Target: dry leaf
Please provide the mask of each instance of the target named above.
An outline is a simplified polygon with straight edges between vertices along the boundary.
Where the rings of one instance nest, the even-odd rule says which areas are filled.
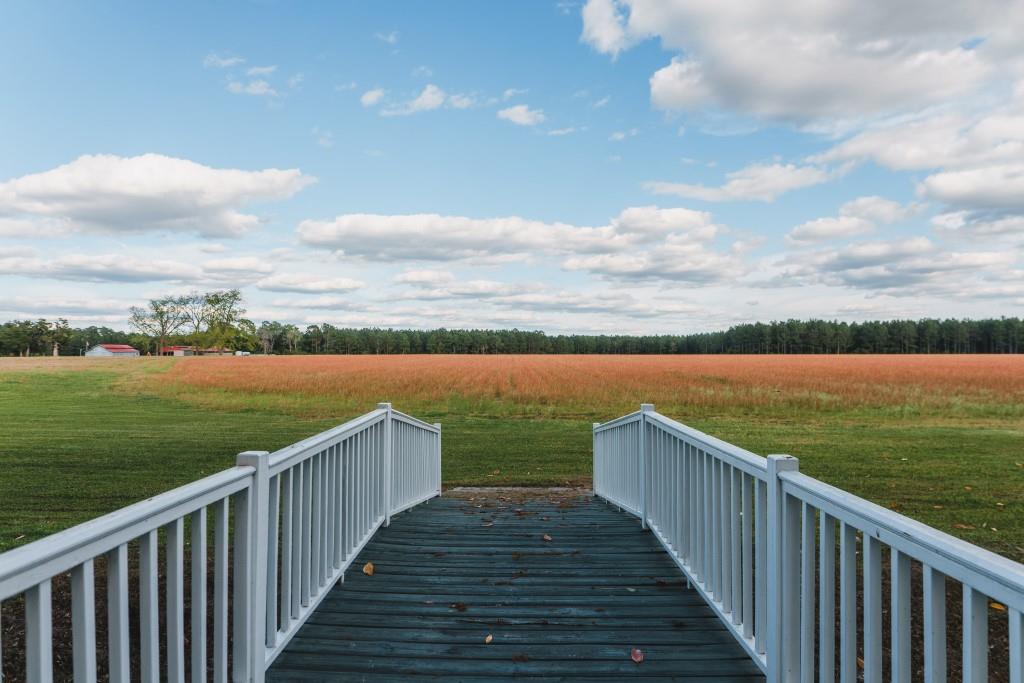
[[[965,491],[972,491],[973,489],[973,487],[968,485],[965,485],[964,488]]]
[[[626,587],[626,590],[629,592],[636,592],[636,588],[630,587]]]
[[[639,664],[644,661],[644,655],[643,651],[637,648],[633,648],[631,651],[630,656],[633,662]]]
[[[454,609],[460,612],[466,612],[467,606],[461,602],[451,603],[450,608]]]
[[[365,575],[370,576],[374,575],[375,568],[372,562],[367,562],[362,569],[362,571]]]
[[[989,607],[994,610],[999,611],[1005,612],[1007,608],[1002,604],[992,600],[989,604]]]
[[[962,523],[954,523],[953,527],[958,529],[967,530],[974,529],[973,525],[966,524]]]
[[[543,535],[543,540],[547,542],[551,542],[553,539],[550,535],[546,534]]]
[[[942,505],[932,505],[933,509],[938,510],[944,509],[944,506]]]
[[[493,640],[493,636],[489,633],[485,638],[484,640],[485,644],[490,644]]]

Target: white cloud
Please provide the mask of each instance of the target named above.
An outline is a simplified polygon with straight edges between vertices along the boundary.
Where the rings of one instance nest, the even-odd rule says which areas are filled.
[[[433,71],[428,67],[424,65],[415,67],[412,71],[412,75],[415,77],[426,78],[433,76]]]
[[[8,274],[30,277],[95,283],[108,282],[196,281],[203,279],[203,270],[196,266],[176,261],[143,259],[122,254],[103,254],[99,255],[69,254],[47,260],[31,257],[0,258],[0,269]]]
[[[546,119],[542,109],[530,109],[528,105],[520,104],[497,111],[497,117],[522,126],[532,126],[541,123]]]
[[[758,201],[771,202],[778,196],[788,191],[820,184],[830,179],[830,173],[824,169],[814,166],[802,166],[774,163],[776,164],[753,164],[734,172],[727,174],[727,182],[720,187],[710,187],[700,184],[693,184],[653,181],[645,184],[646,189],[656,194],[669,194],[712,202],[729,201]]]
[[[268,65],[266,66],[253,66],[246,70],[246,74],[249,76],[269,76],[276,72],[277,68],[277,65]]]
[[[344,92],[356,89],[358,87],[358,83],[355,81],[348,81],[348,82],[336,84],[333,89],[338,92]]]
[[[636,41],[629,34],[618,7],[618,3],[614,0],[588,0],[582,9],[583,27],[582,40],[590,44],[598,51],[616,56],[622,51],[630,47]]]
[[[609,141],[617,142],[625,140],[628,137],[632,137],[636,136],[639,132],[637,128],[633,128],[623,131],[616,131],[612,133],[609,137]]]
[[[203,236],[237,236],[255,229],[261,220],[256,216],[242,213],[238,209],[250,202],[286,199],[316,180],[296,169],[251,171],[212,168],[192,161],[153,154],[126,158],[113,155],[87,155],[51,170],[19,177],[0,183],[0,222],[6,218],[41,223],[43,230],[54,221],[64,222],[69,230],[100,231],[122,233],[161,231],[198,233]]]
[[[320,129],[319,127],[314,127],[311,131],[311,133],[315,138],[318,145],[324,148],[330,148],[334,146],[334,135],[332,131]]]
[[[503,93],[503,99],[507,100],[524,95],[528,93],[528,89],[511,88],[507,88]]]
[[[385,89],[376,88],[365,92],[360,97],[360,103],[365,107],[371,107],[377,105],[382,100],[386,93]]]
[[[855,119],[917,109],[976,92],[1000,76],[1000,71],[1024,54],[1014,28],[1024,22],[1024,7],[991,0],[952,0],[939,6],[927,0],[899,2],[841,0],[811,7],[797,0],[752,4],[744,0],[589,0],[582,12],[583,24],[581,39],[612,58],[638,41],[657,36],[665,49],[678,53],[669,64],[651,75],[651,98],[656,106],[669,109],[718,107],[766,118],[806,122],[824,118]]]
[[[287,82],[289,89],[296,89],[301,86],[305,79],[304,74],[300,72],[294,74],[290,76]]]
[[[375,33],[374,36],[376,39],[391,45],[397,44],[399,37],[399,33],[396,31],[391,31],[386,33],[382,32]]]
[[[583,227],[560,223],[547,223],[514,217],[480,219],[432,214],[396,215],[348,214],[329,221],[303,221],[298,228],[300,240],[311,246],[339,251],[345,255],[380,261],[466,261],[482,263],[529,262],[543,256],[566,256],[565,267],[572,270],[586,270],[636,279],[659,278],[694,281],[713,278],[711,271],[717,269],[721,278],[739,272],[739,247],[724,255],[712,250],[711,243],[724,229],[713,223],[710,213],[678,208],[648,206],[628,208],[601,227]],[[454,278],[448,270],[411,270],[396,277],[395,282],[440,289]],[[650,244],[649,251],[629,251]],[[642,273],[643,268],[651,268],[648,276]]]
[[[274,97],[278,96],[278,92],[266,80],[260,79],[255,79],[245,83],[234,81],[229,82],[227,86],[228,91],[234,94],[242,94],[246,95]]]
[[[257,287],[263,290],[279,292],[324,293],[350,292],[363,288],[366,284],[353,278],[332,278],[306,274],[295,273],[273,275],[262,279],[257,282]]]
[[[786,239],[790,244],[799,245],[861,235],[872,232],[876,227],[872,222],[855,216],[840,216],[814,219],[801,224],[795,227],[787,234]]]
[[[603,108],[609,104],[611,100],[611,96],[605,96],[596,101],[591,104],[592,108],[598,109]]]
[[[840,207],[839,216],[815,219],[796,226],[786,237],[788,243],[799,246],[818,242],[867,234],[874,231],[877,223],[894,223],[908,218],[919,210],[920,206],[916,204],[905,206],[897,202],[877,196],[865,196],[846,202]]]
[[[400,116],[409,115],[424,111],[428,111],[437,109],[444,105],[447,96],[443,90],[434,84],[427,84],[417,97],[401,105],[382,110],[381,114],[385,116]]]
[[[1024,214],[1024,160],[1020,163],[1006,164],[993,164],[977,168],[942,171],[927,177],[919,184],[918,191],[921,196],[957,206],[966,206],[976,209],[1010,210]]]
[[[216,53],[210,53],[204,57],[203,66],[207,68],[227,68],[240,65],[244,63],[245,59],[235,56],[222,56]]]
[[[575,127],[567,127],[563,128],[553,129],[547,131],[547,135],[552,136],[562,136],[571,134],[577,132],[578,129]]]
[[[458,109],[467,109],[475,106],[479,103],[474,96],[465,94],[452,94],[447,99],[448,106]]]

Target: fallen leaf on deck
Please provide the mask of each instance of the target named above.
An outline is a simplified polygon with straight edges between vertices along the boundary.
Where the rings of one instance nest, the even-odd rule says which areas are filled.
[[[466,612],[467,607],[464,603],[458,602],[450,605],[450,608],[454,609],[460,612]]]
[[[633,662],[639,664],[644,661],[644,655],[643,651],[637,648],[633,648],[631,651],[630,656]]]
[[[636,592],[636,589],[632,587],[627,587],[626,590],[630,592]]]
[[[485,522],[481,525],[484,527],[491,527],[493,526],[493,522]]]
[[[972,525],[960,523],[955,523],[953,526],[954,528],[966,530],[974,529],[975,527]]]
[[[375,568],[372,562],[367,562],[362,569],[362,571],[365,575],[370,576],[374,575]]]
[[[543,535],[543,540],[547,542],[551,542],[553,539],[550,535],[546,534]]]
[[[493,636],[489,633],[484,640],[485,644],[490,644],[493,640]]]
[[[993,601],[988,604],[990,608],[997,611],[1001,611],[1005,612],[1007,608],[1003,604]]]

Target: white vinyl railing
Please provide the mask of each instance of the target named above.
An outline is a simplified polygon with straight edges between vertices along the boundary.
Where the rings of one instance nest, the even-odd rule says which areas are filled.
[[[999,661],[1010,683],[1024,683],[1024,566],[799,473],[797,459],[784,455],[758,456],[665,417],[645,403],[640,411],[594,427],[594,493],[640,517],[686,576],[772,683],[790,682],[855,683],[908,682],[919,679],[911,664],[916,649],[926,683],[989,681],[989,658]],[[947,614],[947,582],[960,585],[961,615]],[[994,624],[1007,638],[989,638],[990,614],[1007,621]],[[963,632],[958,643],[946,637],[950,621]],[[889,605],[889,624],[883,623],[883,601]],[[923,626],[912,632],[912,622]]]
[[[238,466],[0,555],[0,603],[24,595],[25,670],[6,674],[32,683],[53,681],[55,649],[52,584],[70,573],[73,671],[75,683],[97,681],[97,657],[106,657],[109,681],[127,683],[132,677],[130,623],[137,624],[141,681],[260,681],[265,671],[377,530],[391,515],[440,494],[440,425],[421,422],[382,403],[375,411],[276,452],[250,451],[238,455]],[[106,577],[107,652],[97,652],[95,570],[98,563]],[[129,559],[137,560],[139,600],[129,601]],[[161,545],[164,562],[164,608],[161,616],[158,561]],[[161,666],[161,629],[167,654]]]

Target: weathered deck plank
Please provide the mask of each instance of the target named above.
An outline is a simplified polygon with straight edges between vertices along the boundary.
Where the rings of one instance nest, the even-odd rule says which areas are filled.
[[[374,562],[374,576],[354,570],[335,587],[269,670],[267,681],[313,680],[392,681],[407,680],[486,681],[522,678],[539,681],[620,680],[753,683],[764,679],[695,591],[687,589],[678,571],[649,533],[642,532],[636,520],[595,499],[582,497],[559,503],[546,500],[503,502],[490,495],[487,501],[452,498],[437,499],[399,515],[368,544],[354,566]],[[632,647],[643,649],[645,660],[638,665],[629,658]]]

